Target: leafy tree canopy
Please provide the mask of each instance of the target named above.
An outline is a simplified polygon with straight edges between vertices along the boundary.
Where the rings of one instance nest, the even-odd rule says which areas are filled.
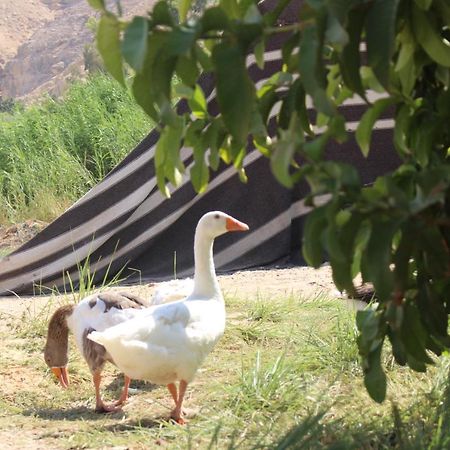
[[[273,175],[285,186],[290,187],[304,179],[310,186],[309,204],[314,207],[306,222],[302,253],[309,264],[318,268],[325,253],[330,261],[336,286],[341,290],[354,291],[353,279],[360,272],[364,281],[373,283],[380,302],[378,307],[358,313],[359,345],[368,392],[378,402],[386,396],[386,376],[379,359],[384,343],[389,340],[396,362],[422,372],[432,362],[431,353],[438,355],[450,347],[448,316],[450,312],[450,149],[450,3],[446,0],[309,0],[297,4],[294,23],[277,25],[279,14],[295,0],[280,0],[272,11],[262,15],[254,0],[221,0],[195,17],[188,15],[192,0],[180,0],[176,15],[166,1],[158,1],[148,15],[127,21],[106,8],[104,0],[88,0],[101,14],[97,35],[98,48],[110,73],[125,86],[124,65],[132,69],[131,84],[135,99],[152,119],[161,126],[155,158],[159,188],[168,196],[167,181],[177,186],[185,169],[179,151],[182,142],[193,148],[194,164],[190,172],[191,181],[198,192],[206,190],[210,171],[217,169],[220,160],[234,165],[245,182],[244,160],[248,139],[270,160]],[[337,107],[356,94],[367,101],[367,108],[356,131],[356,140],[364,156],[377,148],[371,148],[371,133],[377,119],[389,107],[395,110],[394,146],[402,162],[398,169],[378,178],[371,187],[363,186],[356,170],[350,165],[324,159],[324,148],[331,139],[342,143],[348,138],[344,118]],[[252,81],[245,66],[246,55],[253,53],[258,65],[264,66],[263,54],[267,39],[280,32],[287,36],[282,51],[283,69],[258,88]],[[210,116],[203,90],[197,83],[201,72],[213,73],[220,115]],[[269,114],[276,102],[282,102],[277,118],[277,136],[270,138],[268,131]],[[192,114],[177,114],[173,98],[184,98],[192,109]],[[372,104],[367,99],[368,88],[385,94]],[[307,114],[306,101],[309,97],[318,113],[314,118]],[[329,202],[315,206],[315,198],[329,193]],[[367,48],[367,59],[361,58],[360,49],[364,42]]]

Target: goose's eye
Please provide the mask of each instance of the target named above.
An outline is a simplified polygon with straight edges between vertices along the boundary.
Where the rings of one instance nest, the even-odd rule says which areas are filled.
[[[220,215],[219,214],[215,214],[214,218],[215,216],[215,219],[219,219],[220,217]]]

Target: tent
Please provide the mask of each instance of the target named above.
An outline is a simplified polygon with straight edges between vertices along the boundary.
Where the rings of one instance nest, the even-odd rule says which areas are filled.
[[[215,263],[219,272],[277,264],[304,264],[300,250],[304,218],[309,210],[303,202],[308,189],[303,183],[288,191],[276,182],[270,172],[269,162],[256,150],[250,148],[244,163],[249,180],[247,184],[241,183],[233,167],[222,166],[212,174],[207,192],[199,196],[194,192],[187,174],[180,187],[173,190],[171,199],[164,198],[157,188],[153,159],[158,133],[154,130],[104,179],[45,229],[20,248],[0,261],[0,293],[4,295],[15,293],[41,293],[52,287],[63,288],[69,281],[76,285],[79,279],[79,269],[88,263],[96,282],[113,277],[118,274],[129,283],[188,276],[193,274],[193,240],[195,225],[202,214],[210,210],[222,210],[249,224],[251,230],[246,233],[232,233],[221,238],[215,243]],[[392,145],[393,120],[387,111],[377,122],[372,139],[372,150],[367,158],[363,157],[355,142],[353,133],[366,106],[362,99],[355,97],[346,102],[342,108],[351,137],[345,144],[331,143],[327,149],[327,157],[350,163],[357,168],[364,183],[371,183],[378,176],[394,169],[400,163]],[[252,79],[260,85],[281,67],[281,48],[283,36],[276,36],[266,45],[264,70],[259,69],[252,54],[247,56],[247,66]],[[207,98],[210,111],[217,112],[213,83],[211,76],[202,76],[200,83]],[[182,156],[187,167],[192,163],[191,149],[182,148]],[[285,23],[297,15],[288,9],[280,19]],[[263,10],[273,7],[273,0],[267,0],[260,5]],[[369,100],[375,100],[380,95],[370,91]],[[276,104],[270,115],[277,113]],[[182,109],[187,107],[183,103],[178,106]],[[291,8],[299,7],[297,2]]]

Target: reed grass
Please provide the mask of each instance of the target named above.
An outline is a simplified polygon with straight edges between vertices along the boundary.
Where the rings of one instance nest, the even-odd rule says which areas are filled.
[[[86,80],[75,82],[61,99],[46,98],[36,104],[25,107],[19,104],[10,112],[0,113],[0,224],[22,221],[32,218],[49,222],[55,218],[99,181],[130,152],[133,148],[151,129],[151,124],[144,112],[135,104],[129,93],[108,76],[97,72]]]

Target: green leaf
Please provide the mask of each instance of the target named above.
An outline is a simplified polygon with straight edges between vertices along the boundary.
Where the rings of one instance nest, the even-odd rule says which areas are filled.
[[[271,156],[271,168],[272,172],[278,181],[285,187],[290,188],[293,186],[293,181],[289,169],[292,163],[293,157],[296,151],[296,145],[288,139],[280,139],[273,145],[273,152]]]
[[[374,125],[377,120],[381,114],[386,108],[394,103],[394,100],[391,98],[384,98],[376,101],[363,115],[358,126],[355,134],[356,140],[359,146],[363,155],[367,157],[370,149],[370,145],[371,137]]]
[[[409,354],[407,352],[406,357],[407,363],[409,367],[413,370],[417,372],[424,373],[426,372],[426,365],[423,361],[419,361]]]
[[[173,16],[168,1],[162,0],[155,4],[151,13],[152,20],[155,25],[160,25],[173,26],[175,25],[175,21]]]
[[[250,24],[242,22],[239,22],[235,24],[234,32],[240,45],[245,51],[247,53],[249,52],[255,43],[264,37],[262,24]]]
[[[257,102],[262,120],[265,124],[267,122],[269,115],[273,107],[279,98],[277,94],[274,86],[273,86],[268,90],[259,98]]]
[[[352,268],[355,250],[355,244],[357,235],[361,225],[362,219],[361,215],[354,212],[352,213],[348,210],[341,210],[335,217],[336,227],[335,225],[336,237],[339,241],[339,245],[344,257],[339,263],[333,258],[333,261],[330,260],[333,271],[333,279],[338,289],[342,291],[345,290],[349,293],[354,293],[353,278]]]
[[[415,64],[414,58],[412,58],[397,72],[401,85],[401,92],[406,96],[411,96],[412,91],[417,81],[417,68]]]
[[[426,346],[426,339],[427,333],[422,323],[419,312],[415,304],[411,302],[407,302],[404,306],[404,318],[401,329],[401,339],[409,356],[410,355],[419,362],[427,364],[433,364],[433,360],[428,356],[425,350]]]
[[[380,301],[384,301],[388,299],[391,294],[393,287],[393,277],[390,269],[392,249],[392,239],[398,228],[398,221],[386,222],[380,220],[372,221],[372,229],[369,241],[366,250],[363,255],[362,260],[362,264],[364,279],[372,281]]]
[[[267,135],[267,129],[257,104],[254,104],[254,109],[252,110],[251,119],[249,130],[249,134],[251,134],[253,138],[259,137],[264,139]]]
[[[93,8],[99,10],[105,11],[105,4],[104,0],[88,0],[89,5]]]
[[[264,40],[260,40],[255,46],[254,49],[254,53],[256,62],[258,67],[262,70],[264,67],[264,60],[265,44]]]
[[[315,135],[311,125],[306,104],[306,94],[300,79],[297,79],[291,89],[295,91],[295,109],[298,115],[301,127],[305,133],[311,137],[314,137]]]
[[[280,183],[290,189],[293,185],[293,180],[290,171],[295,153],[300,147],[303,142],[303,135],[296,132],[299,130],[299,122],[297,114],[294,112],[291,117],[291,118],[288,130],[279,129],[279,138],[274,145],[274,150],[271,156],[271,161],[270,161],[272,172]]]
[[[389,71],[391,58],[395,47],[395,28],[398,6],[401,0],[375,0],[367,13],[366,26],[367,54],[369,64],[372,68],[379,82],[387,89],[389,89]]]
[[[177,56],[182,55],[188,57],[196,41],[197,31],[195,28],[182,27],[176,28],[169,34],[167,46],[167,51],[169,55]]]
[[[396,113],[394,133],[394,144],[398,152],[402,155],[410,155],[411,153],[407,143],[407,137],[409,132],[410,120],[410,108],[406,105],[401,105]]]
[[[245,64],[245,58],[240,47],[238,45],[227,42],[222,42],[214,47],[212,56],[215,69],[216,78],[217,98],[223,118],[224,124],[239,146],[244,146],[246,142],[249,129],[255,96],[254,86],[248,75]]]
[[[435,0],[433,6],[435,6],[437,11],[439,15],[443,19],[444,23],[449,24],[450,22],[450,5],[447,0]]]
[[[423,279],[425,277],[419,277],[420,282],[417,299],[421,318],[426,326],[426,330],[428,335],[447,338],[448,336],[448,319],[442,299],[434,292],[433,287],[428,281]]]
[[[415,0],[415,2],[420,8],[424,10],[428,10],[429,9],[431,5],[433,0]]]
[[[335,108],[331,101],[327,96],[325,91],[326,79],[324,66],[321,53],[323,36],[320,36],[319,32],[316,26],[311,25],[305,28],[300,44],[299,57],[299,69],[301,80],[306,92],[312,96],[315,106],[318,111],[330,116],[334,115]]]
[[[412,152],[414,155],[417,162],[423,167],[427,166],[434,150],[434,143],[437,130],[435,121],[427,119],[423,121],[423,118],[416,115],[417,120],[411,122],[411,126],[409,132],[410,143]]]
[[[208,115],[206,98],[205,97],[203,91],[199,85],[197,84],[195,87],[192,97],[188,101],[189,106],[192,112],[197,118],[202,119],[206,118]]]
[[[222,7],[215,6],[217,7],[208,8],[200,19],[201,28],[203,33],[206,33],[210,31],[220,31],[229,29],[230,25],[230,20],[225,11]]]
[[[392,346],[392,350],[395,360],[398,364],[402,366],[406,365],[407,361],[407,356],[405,348],[399,336],[396,332],[392,330],[388,330],[388,336]]]
[[[247,9],[245,13],[243,18],[243,22],[249,24],[260,24],[263,22],[263,18],[258,8],[255,3],[251,3]]]
[[[142,69],[144,62],[147,50],[148,32],[149,30],[147,18],[136,16],[125,30],[124,37],[122,44],[122,53],[124,58],[132,68],[138,72]]]
[[[159,100],[160,92],[156,90],[159,89],[159,83],[155,83],[154,80],[155,75],[154,70],[157,66],[155,62],[160,60],[159,55],[166,42],[167,36],[162,34],[154,34],[149,37],[148,49],[142,70],[137,73],[133,81],[132,89],[133,95],[137,102],[152,119],[156,122],[160,122],[160,116],[156,108]],[[165,81],[169,83],[168,87],[170,88],[170,79]],[[167,85],[164,90],[167,91]]]
[[[220,162],[219,149],[223,142],[225,136],[220,119],[214,119],[211,123],[209,127],[204,131],[203,136],[204,147],[209,149],[209,165],[215,172],[218,168]]]
[[[327,225],[326,208],[322,207],[318,207],[309,213],[306,219],[303,236],[302,251],[304,259],[307,263],[315,268],[319,268],[323,261],[322,235]]]
[[[335,16],[329,14],[328,16],[326,33],[325,36],[327,41],[339,47],[343,46],[347,44],[349,40],[348,34],[339,21]]]
[[[193,0],[178,0],[178,10],[180,18],[180,21],[183,22],[185,21]]]
[[[353,91],[357,93],[362,97],[365,98],[364,86],[363,88],[360,72],[360,48],[361,36],[365,20],[366,10],[364,9],[357,9],[350,11],[347,29],[349,40],[342,51],[339,63],[343,79],[346,85]]]
[[[395,265],[394,270],[396,290],[403,292],[407,290],[409,282],[409,274],[410,266],[409,262],[412,255],[414,243],[416,237],[410,227],[405,226],[402,230],[400,240],[395,251],[393,259],[394,265]]]
[[[278,117],[278,127],[284,129],[288,128],[293,114],[295,110],[296,112],[297,90],[299,89],[300,83],[296,83],[288,92],[282,101],[280,111]]]
[[[195,56],[205,72],[210,72],[213,68],[212,62],[211,59],[211,55],[198,43],[195,44],[194,50]]]
[[[295,49],[297,49],[300,38],[300,32],[296,32],[291,34],[291,36],[283,43],[282,50],[282,55],[283,63],[291,70],[296,70],[298,63],[298,54],[292,56]]]
[[[400,49],[395,68],[396,71],[399,71],[407,65],[413,58],[416,46],[415,43],[414,38],[408,25],[405,25],[399,35],[398,38],[400,42]]]
[[[124,74],[123,73],[122,59],[120,37],[120,24],[117,18],[112,14],[103,14],[99,22],[97,30],[97,46],[106,68],[113,77],[120,83],[125,86]]]
[[[368,392],[372,399],[379,403],[383,402],[386,396],[387,384],[386,376],[381,366],[381,354],[383,345],[381,343],[375,350],[370,353],[367,360],[368,362],[368,368],[364,372],[364,383]]]
[[[193,151],[194,159],[194,163],[190,171],[191,181],[197,193],[203,193],[206,189],[208,184],[209,178],[209,170],[205,160],[205,152],[206,148],[201,145],[201,140],[195,147]]]
[[[366,356],[368,355],[371,349],[373,341],[375,341],[379,333],[380,324],[379,317],[374,309],[370,308],[365,309],[357,311],[356,316],[356,324],[359,332],[358,341],[359,348],[361,355]]]
[[[371,67],[366,66],[362,66],[360,70],[361,76],[363,82],[363,86],[367,89],[371,89],[379,93],[385,93],[386,91],[384,87],[380,84],[375,75]]]
[[[354,251],[352,267],[352,278],[354,278],[357,274],[361,272],[361,259],[364,252],[367,246],[370,237],[371,231],[371,225],[369,221],[365,219],[361,224],[359,229],[355,237]]]
[[[435,28],[426,13],[415,6],[412,7],[412,18],[413,28],[418,42],[432,60],[445,67],[450,67],[450,46],[444,43],[444,41],[440,34],[440,31]]]
[[[165,185],[165,177],[175,186],[179,186],[182,180],[182,174],[184,171],[184,166],[181,160],[179,152],[182,137],[184,130],[184,120],[181,118],[177,118],[174,122],[172,126],[165,126],[162,131],[155,150],[155,166],[158,177],[158,186],[162,192],[167,194],[167,189]]]
[[[322,159],[326,145],[329,139],[329,133],[324,133],[318,136],[314,139],[310,140],[303,145],[303,150],[306,155],[314,161],[318,162]]]
[[[240,17],[240,9],[237,0],[220,0],[219,4],[226,14],[226,15],[232,19],[239,19]]]
[[[327,212],[328,216],[328,226],[324,234],[324,240],[327,252],[334,263],[332,266],[336,265],[336,266],[344,264],[347,260],[346,256],[342,248],[339,238],[339,229],[335,221],[337,209],[333,203],[335,202],[330,202]]]
[[[434,275],[435,278],[444,278],[448,276],[449,266],[449,254],[448,249],[446,246],[444,237],[440,228],[430,224],[421,230],[420,237],[420,246],[419,246],[427,257],[427,272]],[[432,194],[429,202],[427,198],[422,201],[431,205],[437,203],[444,204],[444,199],[439,202],[435,201],[433,194]]]
[[[148,116],[152,118],[155,122],[159,122],[159,115],[155,108],[154,103],[154,98],[148,84],[147,72],[143,74],[142,76],[136,75],[133,81],[132,88],[133,95],[136,101],[142,108]]]
[[[190,87],[194,86],[200,75],[200,72],[198,68],[196,60],[190,57],[180,56],[177,61],[176,65],[175,70],[177,74],[185,85]]]

